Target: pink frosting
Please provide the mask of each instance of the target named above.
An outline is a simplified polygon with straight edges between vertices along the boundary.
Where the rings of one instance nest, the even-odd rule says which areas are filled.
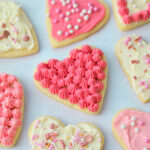
[[[37,66],[41,69],[37,69],[37,71],[34,75],[34,79],[41,83],[42,87],[45,88],[49,88],[49,92],[52,94],[58,94],[58,96],[62,99],[64,99],[70,101],[70,103],[74,104],[78,104],[81,109],[86,109],[84,108],[91,107],[88,109],[93,112],[98,110],[100,108],[95,106],[98,106],[96,105],[90,106],[90,104],[97,104],[101,101],[103,97],[99,94],[104,88],[103,80],[107,79],[106,78],[105,71],[107,64],[103,58],[103,52],[99,49],[95,48],[93,49],[89,46],[88,45],[84,45],[79,49],[73,49],[70,53],[70,57],[63,60],[64,61],[60,61],[53,59],[49,60],[47,64],[43,63],[40,63],[42,64]],[[88,97],[92,97],[92,100],[87,100],[86,98]],[[45,69],[47,73],[44,76]],[[53,72],[53,75],[50,73]],[[47,66],[48,63],[48,68]]]
[[[114,122],[113,123],[113,127],[116,131],[118,135],[124,142],[127,147],[128,150],[143,150],[147,148],[149,150],[150,148],[150,143],[148,142],[150,139],[150,114],[148,113],[143,112],[136,110],[124,109],[126,110],[121,111],[115,118]]]
[[[49,9],[50,7],[49,15],[51,20],[52,26],[52,34],[58,41],[62,41],[62,40],[75,37],[84,33],[88,32],[93,29],[96,25],[102,21],[105,15],[106,9],[105,11],[105,7],[101,3],[96,0],[87,0],[85,1],[81,0],[77,0],[73,3],[71,3],[71,1],[67,4],[66,2],[64,6],[63,6],[61,1],[58,1],[54,4],[52,4],[52,0],[49,0],[48,3]],[[87,5],[90,1],[91,5]],[[85,9],[89,11],[88,12],[84,11]],[[67,26],[70,25],[72,26]],[[81,18],[81,22],[80,20]]]
[[[22,85],[20,83],[15,76],[4,73],[3,73],[1,74],[0,75],[0,140],[1,144],[5,146],[9,146],[13,144],[13,140],[16,133],[18,129],[21,124],[21,118],[22,114],[21,110],[23,105],[23,94],[24,94]]]
[[[150,17],[150,8],[148,3],[147,10],[142,10],[139,12],[134,13],[130,15],[129,16],[129,11],[127,5],[127,0],[118,0],[117,2],[119,7],[118,12],[122,18],[122,19],[125,24],[129,24],[141,21],[147,21]]]

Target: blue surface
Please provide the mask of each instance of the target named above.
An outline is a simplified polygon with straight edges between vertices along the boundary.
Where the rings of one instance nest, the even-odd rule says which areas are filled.
[[[5,72],[13,74],[17,76],[23,84],[25,92],[25,108],[24,115],[23,128],[19,139],[16,146],[11,150],[30,150],[31,148],[28,140],[27,133],[29,125],[31,124],[33,120],[42,115],[49,115],[54,116],[58,118],[66,124],[75,124],[79,122],[90,122],[95,124],[100,127],[105,137],[105,145],[104,150],[120,150],[122,149],[112,134],[111,125],[112,119],[115,113],[120,109],[128,107],[132,107],[140,109],[144,111],[150,111],[150,103],[144,104],[139,100],[130,86],[127,79],[124,74],[118,62],[114,51],[115,45],[119,39],[123,36],[128,34],[135,33],[141,35],[145,40],[150,42],[150,23],[137,29],[133,30],[129,32],[122,32],[117,28],[112,11],[111,0],[104,0],[109,4],[110,10],[110,19],[103,29],[86,39],[82,41],[63,48],[55,49],[52,48],[49,42],[45,22],[45,0],[13,0],[20,3],[26,12],[30,19],[31,19],[37,33],[39,41],[40,49],[39,53],[31,56],[14,59],[0,59],[0,72]],[[78,46],[87,43],[102,49],[106,56],[107,57],[109,70],[108,75],[108,87],[106,96],[105,96],[103,108],[100,114],[96,116],[93,116],[85,114],[69,108],[63,105],[52,100],[37,90],[34,85],[33,80],[33,71],[38,63],[46,60],[52,58],[62,59],[68,56],[70,49]],[[1,147],[0,150],[4,150]]]

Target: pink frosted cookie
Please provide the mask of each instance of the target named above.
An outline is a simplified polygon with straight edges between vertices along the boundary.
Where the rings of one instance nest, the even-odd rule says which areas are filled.
[[[150,22],[150,0],[112,0],[113,4],[113,8],[116,20],[119,28],[123,31],[131,30],[132,29],[140,26]]]
[[[150,113],[147,113],[132,109],[124,109],[117,113],[113,121],[112,127],[114,135],[122,146],[123,146],[124,150],[150,150]]]
[[[78,150],[102,150],[103,148],[104,142],[104,138],[102,133],[99,128],[92,124],[88,123],[80,123],[76,125],[71,125],[66,126],[59,120],[55,118],[47,116],[42,116],[34,121],[31,125],[29,129],[28,134],[29,140],[32,147],[32,150]]]
[[[99,112],[102,106],[104,95],[106,90],[107,78],[107,66],[106,59],[103,53],[100,49],[88,46],[89,45],[85,45],[81,47],[74,49],[70,52],[70,57],[65,59],[61,61],[54,59],[50,59],[48,62],[39,64],[34,74],[34,81],[37,88],[44,93],[50,97],[72,108],[85,112],[85,113],[96,114]]]
[[[15,76],[4,73],[1,73],[0,76],[0,147],[13,147],[17,140],[19,136],[21,129],[23,116],[24,100],[24,95],[23,88],[21,84]]]
[[[133,35],[129,36],[127,36],[120,39],[116,46],[116,54],[120,63],[130,82],[134,90],[138,96],[143,102],[147,102],[150,101],[150,44],[146,43],[142,38],[141,36]]]
[[[54,48],[61,47],[65,46],[70,44],[84,39],[96,32],[107,22],[109,15],[109,10],[107,6],[103,0],[47,0],[46,9],[47,15],[46,22],[49,36],[50,40],[51,43]]]

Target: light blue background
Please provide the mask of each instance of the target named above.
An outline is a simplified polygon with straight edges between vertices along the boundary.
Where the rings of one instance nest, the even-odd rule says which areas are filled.
[[[58,118],[66,124],[75,124],[79,122],[90,122],[95,124],[101,129],[104,134],[105,138],[105,145],[104,150],[120,150],[122,149],[114,137],[112,133],[111,126],[112,119],[115,113],[119,110],[126,107],[132,107],[140,109],[144,111],[150,111],[150,103],[146,104],[141,103],[130,86],[127,79],[122,70],[118,62],[114,51],[115,45],[120,38],[125,35],[133,33],[136,33],[142,36],[146,41],[150,42],[150,23],[137,29],[133,30],[129,32],[122,32],[117,28],[112,11],[111,0],[105,0],[110,8],[110,18],[108,23],[100,31],[86,39],[82,41],[63,48],[55,49],[52,48],[49,42],[45,22],[45,0],[13,0],[20,3],[31,20],[34,26],[38,36],[40,48],[40,50],[37,54],[30,56],[20,58],[16,59],[0,59],[0,72],[5,72],[16,75],[21,81],[24,87],[25,93],[25,105],[23,125],[22,131],[19,139],[16,146],[11,150],[30,150],[31,148],[29,143],[27,134],[29,125],[31,124],[33,120],[42,115],[49,115],[54,116]],[[43,61],[53,58],[62,59],[68,56],[70,50],[73,48],[83,44],[87,44],[87,43],[102,49],[106,56],[108,61],[109,72],[108,73],[108,87],[104,102],[103,108],[100,114],[96,116],[93,116],[85,114],[69,108],[59,103],[52,100],[36,89],[33,82],[33,71],[38,64]],[[0,150],[4,150],[1,147]]]

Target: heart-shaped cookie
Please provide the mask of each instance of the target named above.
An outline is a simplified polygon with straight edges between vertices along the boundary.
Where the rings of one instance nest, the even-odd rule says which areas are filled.
[[[32,123],[29,129],[28,135],[30,143],[32,146],[32,150],[64,150],[102,150],[103,148],[104,142],[104,138],[102,133],[99,128],[92,124],[88,123],[80,123],[77,125],[70,125],[66,126],[60,121],[55,118],[47,116],[42,116],[36,120]]]
[[[1,0],[0,3],[0,57],[4,58],[13,57],[19,57],[32,54],[37,52],[38,50],[38,43],[35,31],[34,31],[33,27],[20,5],[14,2],[7,0]]]
[[[47,16],[46,21],[49,36],[50,40],[51,43],[54,48],[61,47],[65,46],[70,44],[84,39],[98,31],[107,21],[109,17],[109,11],[108,7],[103,0],[47,0],[46,9]]]
[[[132,29],[140,26],[150,22],[150,0],[112,0],[113,4],[113,8],[115,17],[119,28],[123,31],[131,30]]]
[[[126,109],[122,110],[118,113],[117,114],[114,119],[113,122],[112,126],[113,132],[115,136],[121,145],[123,146],[124,150],[149,150],[150,148],[150,113],[147,113],[143,112],[133,109]]]
[[[143,102],[147,102],[150,101],[150,44],[147,43],[142,40],[142,37],[136,35],[132,35],[130,36],[124,37],[117,43],[116,50],[116,54],[122,67],[128,78],[134,90],[138,96]]]
[[[23,88],[21,84],[15,76],[4,73],[1,73],[0,76],[0,147],[13,147],[17,140],[19,136],[21,129],[23,116],[24,100],[24,95]]]
[[[81,111],[84,112],[92,114],[97,114],[100,110],[102,106],[104,95],[106,90],[107,74],[107,68],[106,59],[103,53],[100,49],[89,47],[91,46],[85,45],[80,48],[73,49],[70,53],[70,57],[65,59],[61,61],[55,59],[51,59],[46,63],[40,63],[37,68],[34,74],[34,81],[37,88],[44,93],[50,97],[70,107]]]

